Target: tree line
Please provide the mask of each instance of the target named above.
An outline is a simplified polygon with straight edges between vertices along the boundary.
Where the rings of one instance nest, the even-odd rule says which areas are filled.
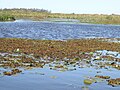
[[[51,13],[51,11],[44,9],[31,8],[26,9],[28,8],[13,8],[9,9],[7,8],[3,8],[5,9],[0,9],[0,11],[16,11],[21,10],[19,11],[24,11],[37,12],[42,12]]]

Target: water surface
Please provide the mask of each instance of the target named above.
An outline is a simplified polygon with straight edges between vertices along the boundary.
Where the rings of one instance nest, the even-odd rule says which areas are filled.
[[[86,24],[74,24],[53,22],[49,22],[45,21],[41,22],[26,20],[17,20],[19,21],[11,22],[1,22],[0,25],[0,38],[21,38],[38,39],[43,39],[56,40],[71,39],[88,38],[102,37],[107,38],[120,38],[120,26],[110,25],[102,25]]]
[[[97,71],[101,71],[103,72],[99,74],[102,75],[111,75],[113,79],[114,78],[119,77],[119,71],[111,68],[111,71],[109,71],[105,69],[99,69],[99,70],[92,68],[78,68],[77,70],[73,71],[60,72],[53,70],[51,70],[47,68],[42,68],[44,69],[36,69],[24,71],[23,74],[20,74],[16,76],[5,76],[1,78],[0,79],[0,90],[81,90],[81,87],[84,86],[85,86],[83,82],[86,76],[87,77],[94,77],[97,73]],[[114,87],[107,85],[106,86],[107,82],[101,82],[97,83],[93,83],[92,85],[88,86],[90,90],[118,90],[120,89],[119,85],[118,87]],[[38,73],[43,73],[46,75],[41,75]],[[54,76],[57,78],[52,78],[50,77]]]
[[[19,21],[11,22],[0,22],[0,38],[20,38],[39,39],[59,40],[67,39],[71,39],[88,38],[98,37],[111,38],[120,38],[120,26],[110,25],[103,25],[85,24],[81,24],[54,22],[47,22],[45,21],[41,22],[26,20],[28,21],[21,20],[17,20]],[[60,72],[55,70],[51,70],[47,67],[43,67],[45,68],[38,68],[30,70],[24,70],[23,73],[20,74],[16,76],[0,76],[0,90],[81,90],[81,87],[84,86],[83,79],[84,81],[85,77],[93,77],[96,75],[107,75],[112,77],[110,78],[119,78],[120,76],[120,70],[115,69],[111,68],[107,69],[96,69],[91,67],[91,68],[85,67],[87,68],[77,68],[77,70],[72,71]],[[88,86],[90,89],[91,90],[119,90],[120,88],[120,86],[116,87],[114,87],[107,85],[107,82],[103,82],[101,83],[93,83],[92,85]],[[0,68],[0,72],[2,72],[3,68]],[[38,73],[43,73],[46,75],[41,75]],[[57,78],[51,78],[51,76],[55,76]],[[99,71],[102,73],[97,73]]]

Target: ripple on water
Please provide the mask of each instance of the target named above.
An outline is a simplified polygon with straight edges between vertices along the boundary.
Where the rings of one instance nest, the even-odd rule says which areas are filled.
[[[52,40],[56,40],[73,39],[86,38],[97,37],[114,38],[120,38],[120,26],[108,25],[100,25],[84,24],[69,24],[48,22],[38,22],[27,20],[18,20],[14,22],[4,23],[1,22],[0,25],[0,37],[3,38],[7,37],[22,38],[39,39],[43,39],[43,38]]]

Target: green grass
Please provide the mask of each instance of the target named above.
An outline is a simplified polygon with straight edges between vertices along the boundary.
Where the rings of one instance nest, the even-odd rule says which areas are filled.
[[[15,19],[13,16],[9,15],[0,15],[0,21],[14,21]]]

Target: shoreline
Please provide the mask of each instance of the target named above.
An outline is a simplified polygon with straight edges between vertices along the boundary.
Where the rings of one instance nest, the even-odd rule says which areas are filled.
[[[72,24],[85,25],[99,25],[112,26],[120,26],[120,24],[110,24],[98,23],[94,23],[80,22],[66,21],[58,21],[50,20],[52,21],[48,20],[47,19],[48,19],[50,18],[44,19],[36,20],[37,19],[24,18],[20,18],[18,19],[17,19],[13,21],[12,20],[10,21],[0,21],[0,23],[14,22],[26,22],[26,21],[31,22],[41,22],[54,23],[68,24]],[[51,18],[50,19],[54,19],[56,18]],[[74,19],[77,20],[79,19]],[[61,19],[60,17],[59,19]],[[57,17],[57,19],[58,19],[58,18]],[[64,18],[63,17],[63,19],[64,19]],[[69,20],[69,19],[68,18],[68,20]],[[20,20],[21,21],[19,21],[19,20]]]
[[[46,10],[44,11],[40,11],[32,9],[26,9],[22,8],[24,9],[0,9],[1,16],[2,15],[10,15],[14,17],[16,19],[27,19],[25,18],[29,19],[37,21],[36,20],[38,21],[42,19],[46,19],[53,18],[53,19],[55,18],[59,19],[57,18],[62,19],[76,19],[80,21],[81,23],[85,23],[100,24],[106,24],[110,25],[108,24],[116,25],[120,25],[120,15],[114,14],[109,15],[103,14],[78,14],[70,13],[72,14],[58,13],[52,13]]]

